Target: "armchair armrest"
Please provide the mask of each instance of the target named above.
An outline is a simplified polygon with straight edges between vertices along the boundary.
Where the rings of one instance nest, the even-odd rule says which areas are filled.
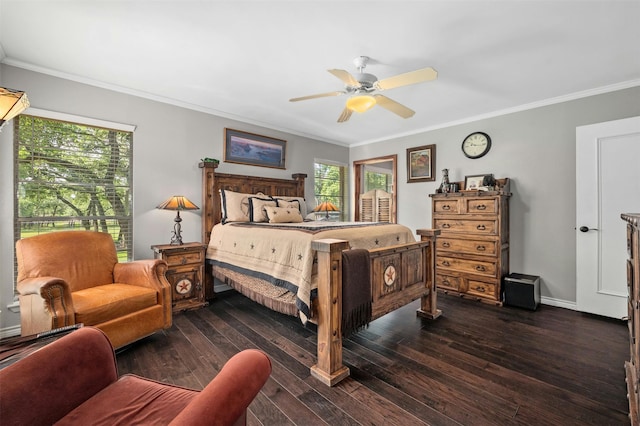
[[[35,334],[44,331],[75,324],[75,310],[69,285],[65,280],[55,277],[45,277],[27,278],[18,282],[17,287],[20,299],[21,318],[21,335]]]
[[[68,413],[104,388],[117,380],[117,366],[115,356],[109,340],[103,332],[92,327],[84,327],[61,338],[0,371],[0,410],[3,424],[42,425],[51,425],[58,421]]]
[[[263,352],[253,349],[247,349],[233,356],[224,366],[216,377],[194,398],[169,425],[232,425],[245,416],[247,408],[261,389],[271,374],[271,361]]]
[[[172,291],[170,283],[166,280],[166,274],[168,267],[166,261],[159,259],[147,259],[115,264],[113,273],[114,277],[114,282],[142,286],[152,288],[158,291],[158,303],[164,307],[164,321],[166,328],[170,327],[172,322]]]

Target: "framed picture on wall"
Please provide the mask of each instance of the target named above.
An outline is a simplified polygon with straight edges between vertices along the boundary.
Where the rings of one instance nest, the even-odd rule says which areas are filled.
[[[266,167],[285,169],[286,149],[286,141],[283,140],[241,131],[225,128],[224,160],[225,162]]]
[[[435,164],[436,148],[435,143],[431,145],[428,145],[407,149],[407,182],[409,183],[413,182],[434,181],[435,179]]]

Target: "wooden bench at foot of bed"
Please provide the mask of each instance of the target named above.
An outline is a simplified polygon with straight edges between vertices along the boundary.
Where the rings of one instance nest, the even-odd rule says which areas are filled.
[[[368,251],[371,259],[372,313],[372,321],[419,298],[421,299],[421,307],[416,313],[420,316],[435,320],[442,313],[436,306],[437,293],[435,283],[435,239],[440,230],[417,230],[422,241]],[[349,376],[349,369],[342,363],[342,337],[341,333],[342,293],[342,251],[349,249],[349,242],[342,240],[327,239],[314,241],[311,247],[317,251],[318,263],[318,292],[316,304],[317,340],[317,364],[311,367],[311,374],[328,386],[332,386]]]

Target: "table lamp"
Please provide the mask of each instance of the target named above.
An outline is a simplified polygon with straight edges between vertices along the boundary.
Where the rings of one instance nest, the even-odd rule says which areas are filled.
[[[180,210],[198,210],[199,208],[184,196],[173,196],[157,206],[158,209],[173,210],[177,211],[177,215],[176,215],[173,234],[170,245],[182,245],[183,243],[181,235],[181,223]]]
[[[328,201],[325,201],[320,204],[313,209],[313,212],[324,212],[326,213],[325,220],[329,220],[329,213],[330,211],[334,212],[338,212],[339,210],[335,205]]]

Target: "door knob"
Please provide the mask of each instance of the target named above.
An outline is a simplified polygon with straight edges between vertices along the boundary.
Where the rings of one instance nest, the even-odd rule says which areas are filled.
[[[582,226],[578,229],[582,232],[588,232],[590,230],[598,230],[595,228],[590,228],[586,226]]]

